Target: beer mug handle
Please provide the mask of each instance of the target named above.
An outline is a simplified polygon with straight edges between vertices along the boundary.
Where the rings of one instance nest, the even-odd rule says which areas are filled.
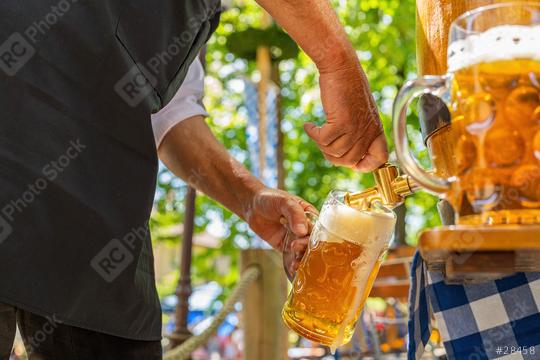
[[[448,94],[447,76],[427,76],[416,80],[407,82],[400,91],[394,103],[393,114],[393,134],[397,158],[403,170],[422,187],[432,193],[439,194],[447,192],[450,187],[450,180],[439,177],[420,166],[412,154],[409,146],[409,142],[407,134],[407,111],[411,103],[415,98],[425,94],[430,94],[438,97],[444,101]]]
[[[293,267],[294,262],[299,260],[303,257],[298,258],[297,256],[291,247],[294,235],[289,225],[283,217],[282,222],[286,229],[286,233],[283,242],[282,252],[283,260],[283,266],[288,279],[292,282],[294,278],[295,274]],[[305,212],[306,216],[308,219],[309,236],[315,224],[318,220],[318,215],[312,212]]]

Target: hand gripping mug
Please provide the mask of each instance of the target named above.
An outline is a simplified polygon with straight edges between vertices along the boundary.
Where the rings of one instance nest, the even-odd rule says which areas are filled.
[[[344,201],[345,191],[332,191],[326,200],[319,216],[309,214],[310,218],[315,220],[307,249],[292,282],[292,288],[282,313],[283,318],[288,327],[307,339],[330,347],[334,349],[350,341],[358,318],[378,272],[383,257],[388,247],[395,225],[395,213],[381,206],[375,206],[375,210],[363,211],[346,205]],[[286,239],[285,245],[286,249],[291,240]]]

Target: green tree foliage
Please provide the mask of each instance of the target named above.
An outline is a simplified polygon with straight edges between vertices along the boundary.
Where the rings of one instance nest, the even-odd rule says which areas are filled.
[[[392,104],[398,90],[405,81],[416,77],[415,40],[415,0],[337,0],[333,2],[368,76],[374,96],[378,103],[391,150],[393,146],[390,136]],[[304,53],[290,59],[281,61],[279,66],[282,89],[282,103],[286,181],[287,190],[304,198],[317,206],[321,204],[330,190],[338,188],[350,190],[361,189],[373,185],[372,175],[362,175],[346,169],[334,167],[325,160],[316,146],[303,131],[302,124],[309,121],[323,124],[324,116],[319,97],[317,70]],[[205,103],[211,116],[208,120],[216,135],[237,159],[249,167],[245,133],[246,121],[243,92],[243,79],[257,79],[255,61],[236,57],[228,50],[238,48],[238,44],[231,44],[239,32],[261,34],[249,29],[260,28],[262,14],[254,1],[232,1],[222,16],[221,24],[208,45],[206,60],[207,75]],[[238,249],[248,246],[250,235],[245,223],[204,195],[197,198],[196,231],[218,229],[224,241],[220,249],[195,249],[193,274],[195,283],[214,279],[227,287],[237,280]],[[185,184],[163,169],[160,173],[155,213],[152,222],[153,229],[183,221]],[[436,198],[422,192],[407,200],[408,214],[408,242],[414,245],[418,229],[437,225],[439,221],[435,211]],[[412,112],[410,122],[411,143],[422,163],[430,165]],[[232,270],[224,275],[215,271],[215,261],[218,256],[230,257]],[[157,240],[180,240],[158,238]]]

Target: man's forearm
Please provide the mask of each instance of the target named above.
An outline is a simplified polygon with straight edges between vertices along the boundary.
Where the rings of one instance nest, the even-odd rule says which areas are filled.
[[[328,0],[255,0],[269,12],[274,18],[290,35],[316,64],[321,72],[343,66],[347,66],[358,61],[354,50],[334,10]]]
[[[221,203],[245,220],[246,214],[250,209],[251,201],[256,193],[265,186],[230,155],[222,144],[218,142],[204,121],[203,116],[196,116],[181,122],[167,133],[158,150],[160,158],[172,172],[193,186]]]
[[[326,122],[322,127],[310,122],[303,125],[309,137],[316,142],[326,159],[337,165],[346,166],[365,172],[372,171],[388,160],[388,150],[376,104],[371,92],[367,77],[359,62],[355,51],[329,0],[255,0],[266,9],[303,49],[318,67],[321,98],[326,117]]]

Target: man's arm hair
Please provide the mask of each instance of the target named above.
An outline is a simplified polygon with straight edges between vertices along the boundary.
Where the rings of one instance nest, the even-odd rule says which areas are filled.
[[[347,67],[354,63],[358,63],[357,56],[347,35],[334,10],[328,0],[256,0],[290,35],[315,63],[321,72]]]

